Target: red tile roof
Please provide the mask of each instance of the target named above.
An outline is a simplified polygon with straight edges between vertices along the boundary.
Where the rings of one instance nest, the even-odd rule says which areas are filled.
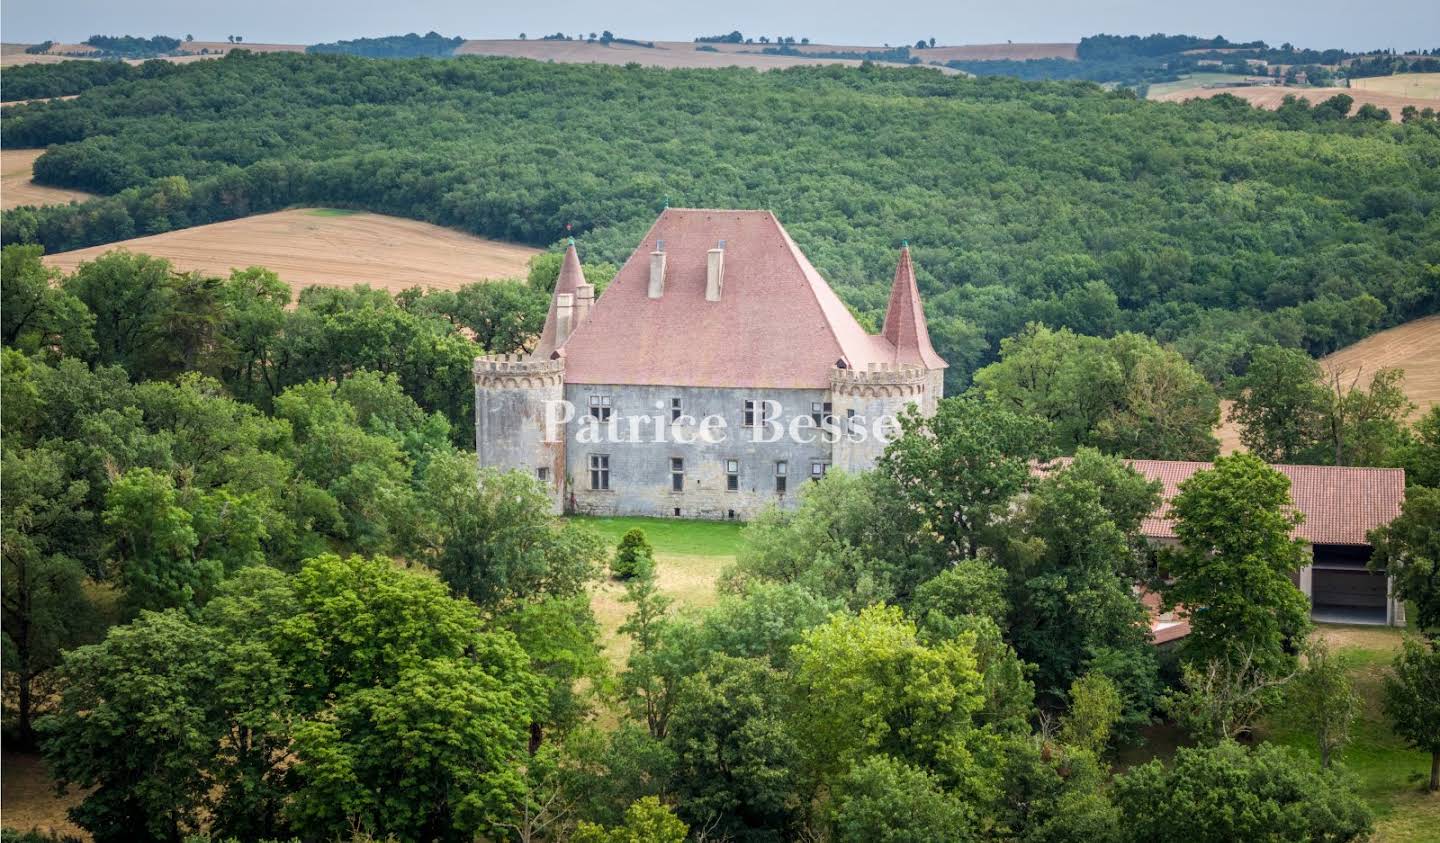
[[[1368,545],[1367,532],[1389,523],[1399,516],[1405,488],[1404,469],[1277,464],[1272,467],[1288,476],[1291,482],[1291,499],[1305,517],[1293,534],[1312,544]],[[1178,492],[1179,485],[1197,472],[1211,468],[1213,463],[1157,460],[1127,460],[1128,464],[1145,477],[1162,482],[1162,504],[1142,523],[1142,534],[1152,538],[1177,538],[1170,516],[1170,501]],[[1068,457],[1051,464],[1068,464]]]
[[[566,360],[566,381],[572,383],[828,389],[831,369],[840,361],[857,370],[895,361],[896,347],[883,336],[868,335],[770,212],[750,210],[665,209],[585,320],[561,348]],[[723,289],[719,302],[706,301],[707,252],[725,240]],[[664,292],[659,299],[648,298],[650,255],[659,241],[663,241],[666,260]]]
[[[882,334],[895,349],[894,363],[920,365],[930,369],[946,368],[947,364],[934,350],[931,344],[911,261],[909,248],[907,243],[902,248],[893,283]]]

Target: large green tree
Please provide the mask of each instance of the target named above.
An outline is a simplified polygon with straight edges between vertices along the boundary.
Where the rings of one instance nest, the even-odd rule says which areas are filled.
[[[1390,523],[1371,532],[1369,536],[1374,548],[1369,564],[1372,570],[1387,572],[1395,598],[1414,608],[1413,626],[1432,637],[1440,636],[1440,489],[1411,486],[1406,491],[1400,516]]]
[[[1432,793],[1440,790],[1440,648],[1434,641],[1406,640],[1394,662],[1392,675],[1385,679],[1383,703],[1385,711],[1392,722],[1396,733],[1412,745],[1431,756],[1430,774],[1428,788]]]
[[[1233,664],[1249,658],[1264,673],[1283,674],[1294,664],[1293,648],[1309,627],[1309,602],[1290,579],[1308,559],[1305,543],[1291,534],[1303,516],[1292,509],[1289,478],[1252,455],[1243,453],[1217,459],[1212,469],[1199,471],[1181,484],[1179,494],[1172,500],[1172,515],[1180,548],[1164,555],[1162,563],[1172,580],[1163,591],[1167,605],[1183,607],[1189,614],[1192,631],[1185,642],[1185,656],[1192,661],[1220,660]]]
[[[902,435],[888,446],[878,465],[879,471],[888,476],[923,520],[926,528],[942,537],[956,554],[972,559],[1002,520],[1014,496],[1027,487],[1031,477],[1030,460],[1046,455],[1047,425],[1042,420],[972,396],[941,400],[933,416],[923,416],[914,410],[901,417]]]

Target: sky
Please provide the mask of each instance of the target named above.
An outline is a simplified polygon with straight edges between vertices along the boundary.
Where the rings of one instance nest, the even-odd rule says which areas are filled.
[[[468,38],[512,38],[522,31],[533,37],[559,30],[571,33],[610,30],[618,36],[677,41],[739,29],[747,35],[790,35],[832,44],[903,44],[933,37],[941,44],[1020,42],[1072,42],[1095,33],[1126,34],[1179,33],[1321,48],[1409,50],[1440,47],[1440,3],[1435,0],[1311,0],[1284,3],[1244,0],[1173,3],[1157,0],[827,0],[517,0],[508,3],[485,0],[242,0],[0,0],[0,38],[7,42],[79,42],[93,34],[194,35],[199,40],[221,40],[234,33],[251,42],[304,43],[432,30]]]

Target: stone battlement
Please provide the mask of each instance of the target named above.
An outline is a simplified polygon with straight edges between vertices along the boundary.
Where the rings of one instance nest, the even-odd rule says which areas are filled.
[[[922,394],[927,384],[927,370],[923,367],[906,364],[888,364],[882,363],[865,370],[835,368],[830,371],[831,391],[846,395],[882,397],[913,397]]]
[[[474,380],[477,385],[501,388],[532,388],[563,385],[566,362],[562,359],[529,359],[523,354],[502,354],[477,357],[474,362]]]

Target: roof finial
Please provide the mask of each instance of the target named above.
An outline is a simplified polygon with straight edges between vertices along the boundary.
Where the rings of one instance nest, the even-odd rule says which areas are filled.
[[[567,245],[573,247],[575,244],[575,240],[573,236],[569,236],[567,239]]]
[[[670,207],[670,198],[668,194],[665,194],[664,199],[664,208],[667,209]]]
[[[904,239],[906,240],[902,240],[902,248],[908,248],[908,239]]]

